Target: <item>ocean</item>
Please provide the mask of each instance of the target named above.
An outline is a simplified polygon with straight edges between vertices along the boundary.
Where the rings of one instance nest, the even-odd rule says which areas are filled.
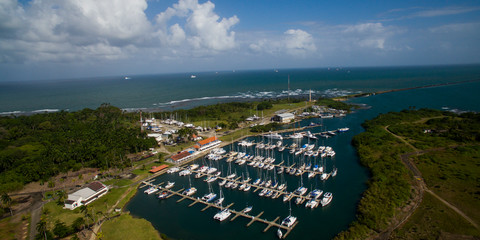
[[[0,110],[3,114],[67,110],[72,111],[84,108],[95,108],[104,102],[129,110],[167,110],[221,102],[283,97],[288,95],[288,78],[290,78],[290,96],[307,96],[311,90],[314,96],[336,96],[355,93],[369,92],[480,79],[480,65],[461,66],[397,67],[374,68],[288,69],[252,71],[189,73],[182,74],[131,76],[126,80],[124,76],[89,79],[40,82],[0,83]],[[251,178],[265,177],[287,182],[289,192],[293,190],[301,183],[310,190],[317,188],[333,193],[333,201],[327,206],[310,210],[292,203],[292,214],[298,217],[299,222],[287,239],[330,239],[347,228],[355,218],[357,204],[365,189],[369,174],[359,163],[357,154],[351,143],[352,137],[363,131],[361,123],[382,113],[411,108],[431,108],[456,111],[480,111],[479,97],[480,81],[466,83],[408,90],[351,99],[350,102],[366,106],[342,118],[324,119],[307,119],[300,122],[303,127],[312,122],[323,125],[310,130],[314,132],[349,127],[349,131],[330,138],[313,141],[302,139],[298,144],[312,143],[330,146],[337,152],[334,159],[326,159],[324,163],[327,171],[338,168],[338,175],[325,181],[320,180],[318,176],[312,179],[286,175],[276,175],[266,170],[261,171],[246,165],[240,166],[232,163],[231,168],[239,175],[248,173]],[[256,222],[247,228],[248,219],[240,217],[232,221],[218,222],[212,219],[217,210],[210,208],[202,213],[202,203],[189,207],[190,199],[177,203],[178,197],[160,201],[153,195],[146,195],[140,190],[125,207],[132,215],[150,221],[157,230],[174,239],[276,239],[276,227],[264,232],[265,224]],[[233,209],[240,210],[249,205],[253,205],[252,214],[256,215],[263,211],[262,218],[273,220],[278,216],[281,220],[289,214],[289,205],[280,198],[274,200],[258,196],[258,192],[254,193],[228,189],[222,189],[226,199],[224,205],[234,203]],[[294,157],[286,151],[282,153],[275,151],[276,164],[282,161],[292,164],[305,161],[320,165],[320,159]],[[190,186],[188,177],[181,177],[176,174],[166,174],[155,179],[155,183],[176,181],[175,190]],[[223,160],[214,161],[199,159],[195,163],[213,165],[225,174],[230,166]],[[192,174],[191,183],[199,189],[195,196],[201,196],[208,191],[208,186],[202,179],[195,179]],[[246,151],[252,155],[254,148],[243,149],[235,143],[224,148]],[[211,187],[218,195],[219,187],[216,181]],[[267,140],[260,137],[250,137],[257,142]],[[283,144],[290,145],[293,140],[284,140]],[[198,77],[191,78],[192,73]]]
[[[95,109],[103,103],[108,103],[126,110],[140,110],[149,111],[168,110],[180,108],[190,108],[195,106],[223,102],[282,97],[288,96],[288,78],[290,78],[290,96],[307,96],[311,90],[313,97],[324,96],[330,97],[355,93],[376,91],[476,79],[480,79],[480,65],[463,65],[461,66],[398,67],[362,68],[279,69],[278,72],[271,70],[187,73],[129,76],[104,77],[98,78],[19,82],[0,82],[0,114],[4,115],[15,114],[26,114],[61,110],[72,111],[88,108]],[[193,74],[197,78],[190,78]]]

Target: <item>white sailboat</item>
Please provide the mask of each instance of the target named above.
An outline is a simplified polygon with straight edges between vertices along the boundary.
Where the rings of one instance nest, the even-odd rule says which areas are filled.
[[[298,217],[292,216],[291,211],[291,202],[289,202],[290,207],[289,208],[289,216],[288,216],[282,221],[281,225],[283,225],[289,227],[289,228],[292,227],[295,222],[296,222],[297,218]]]

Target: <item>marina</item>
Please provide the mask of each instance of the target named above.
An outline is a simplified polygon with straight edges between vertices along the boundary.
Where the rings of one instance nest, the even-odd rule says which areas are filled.
[[[313,221],[329,226],[328,216],[340,208],[355,213],[355,205],[344,206],[350,199],[343,192],[343,180],[350,169],[346,169],[345,151],[345,147],[351,148],[349,143],[338,145],[338,139],[347,140],[350,130],[325,130],[327,123],[333,129],[345,128],[345,123],[331,124],[342,119],[322,119],[318,118],[301,120],[298,128],[281,129],[271,133],[278,133],[274,139],[263,135],[242,137],[234,142],[226,143],[197,155],[196,159],[183,162],[174,171],[152,178],[150,183],[157,186],[164,186],[168,182],[175,182],[175,187],[169,189],[177,194],[161,189],[156,194],[168,195],[165,201],[146,194],[135,195],[134,199],[144,199],[142,205],[163,209],[162,215],[177,219],[183,224],[175,225],[171,222],[161,221],[154,215],[149,217],[143,213],[148,219],[158,219],[152,221],[153,225],[160,222],[169,226],[169,229],[160,228],[167,233],[177,227],[199,225],[182,237],[192,239],[207,239],[188,234],[192,231],[204,232],[210,239],[211,235],[201,229],[210,229],[218,223],[222,227],[215,230],[222,232],[214,235],[213,239],[220,239],[220,235],[234,239],[257,238],[262,239],[295,238],[304,234],[302,229]],[[321,207],[321,198],[310,195],[313,190],[333,193],[334,198],[327,206]],[[200,199],[211,192],[224,197],[223,206],[215,204],[216,198],[209,202]],[[296,217],[291,229],[281,224],[289,214],[288,207],[290,202],[292,206],[292,215]],[[227,234],[232,231],[238,231],[240,225],[248,227],[249,231],[245,231],[234,237]],[[189,197],[181,193],[191,186],[199,191]],[[252,212],[244,213],[245,207],[254,205]],[[336,133],[326,138],[319,134]],[[289,137],[295,133],[300,137],[296,139]],[[302,192],[294,192],[302,186]],[[177,200],[172,200],[171,196],[176,196]],[[331,152],[328,157],[326,148]],[[178,236],[179,229],[173,234]],[[243,206],[235,210],[235,206]],[[198,211],[191,211],[193,207]],[[226,214],[219,214],[224,210]],[[199,215],[194,212],[204,213]]]
[[[340,130],[316,132],[314,127],[321,128],[321,124],[311,124],[306,127],[314,130],[301,132],[300,128],[293,131],[302,138],[295,139],[289,138],[291,131],[276,131],[268,136],[262,135],[244,138],[237,142],[210,149],[194,160],[184,162],[162,176],[166,179],[158,184],[154,178],[144,182],[141,188],[156,189],[156,194],[160,200],[177,196],[176,205],[188,200],[187,209],[201,204],[200,212],[211,212],[213,208],[218,212],[211,217],[220,222],[232,222],[239,218],[248,220],[244,226],[249,227],[256,223],[263,223],[264,227],[261,232],[266,232],[273,227],[275,231],[274,237],[283,239],[290,235],[294,228],[301,222],[302,218],[294,217],[295,221],[288,226],[284,225],[286,216],[272,216],[273,211],[260,207],[255,207],[256,213],[250,213],[252,206],[243,208],[239,210],[232,209],[236,200],[230,197],[233,193],[244,194],[254,201],[258,198],[268,202],[287,203],[311,211],[320,206],[321,196],[325,189],[325,183],[338,171],[335,165],[335,151],[323,142],[331,138],[314,137],[335,132],[341,133],[349,130],[339,131]],[[222,189],[228,196],[227,201],[215,199],[219,192],[222,197]],[[193,187],[194,193],[188,193]],[[181,187],[174,189],[173,185]],[[331,137],[338,136],[332,133]],[[316,191],[317,195],[311,193]],[[287,218],[294,218],[289,215]]]
[[[235,203],[231,203],[224,208],[228,210],[235,215],[230,221],[234,221],[237,217],[243,217],[252,220],[245,226],[248,227],[255,222],[259,222],[263,223],[267,225],[263,232],[267,232],[271,227],[277,227],[278,229],[282,229],[286,231],[281,238],[286,238],[288,235],[298,223],[298,220],[291,226],[287,226],[277,223],[278,219],[280,219],[280,216],[271,221],[261,218],[264,212],[261,212],[255,216],[249,214],[244,212],[245,209],[238,211],[230,209]],[[174,190],[167,189],[162,187],[161,184],[155,185],[148,181],[144,181],[142,186],[139,187],[142,188],[148,186],[151,188],[159,189],[163,189],[171,194],[168,198],[174,195],[181,197],[177,202],[177,203],[187,199],[194,201],[188,205],[190,207],[198,203],[206,205],[201,211],[204,211],[211,207],[219,209],[222,209],[223,207],[214,204],[203,200],[199,198],[192,197],[181,193],[184,189]]]

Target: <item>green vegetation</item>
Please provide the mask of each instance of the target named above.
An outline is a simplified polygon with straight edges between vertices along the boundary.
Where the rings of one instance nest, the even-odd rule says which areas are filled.
[[[46,182],[51,177],[70,170],[77,170],[84,167],[92,167],[106,169],[113,167],[123,168],[130,165],[130,161],[126,158],[126,154],[142,151],[156,145],[155,139],[146,138],[146,134],[141,132],[139,128],[135,126],[136,117],[132,114],[123,113],[120,109],[103,103],[97,110],[86,109],[76,112],[63,112],[14,117],[0,117],[0,192],[18,189],[27,183],[40,180]]]
[[[11,239],[17,239],[16,232],[18,229],[21,223],[20,221],[13,221],[12,217],[8,217],[1,220],[0,221],[0,239],[6,239],[4,240]]]
[[[480,222],[480,187],[480,146],[465,146],[430,152],[415,158],[415,163],[420,171],[428,187],[438,195],[449,202],[452,203],[471,218],[478,223]]]
[[[394,231],[390,239],[446,239],[441,237],[441,235],[446,233],[460,235],[456,237],[452,237],[448,239],[465,239],[459,236],[462,235],[468,235],[479,236],[479,232],[473,226],[451,209],[446,206],[430,194],[425,194],[421,204],[419,207],[406,223],[400,228]]]
[[[262,125],[258,125],[251,128],[250,131],[253,132],[257,133],[273,131],[277,130],[277,128],[281,125],[278,123],[268,123],[270,124]]]
[[[327,106],[327,107],[339,110],[344,110],[350,112],[350,110],[355,106],[341,101],[337,101],[333,99],[320,97],[317,101],[317,105]]]
[[[161,239],[158,233],[149,222],[144,219],[138,219],[124,213],[123,215],[108,221],[103,224],[102,229],[102,233],[105,239],[119,239],[117,240],[126,239],[152,239],[156,240]]]
[[[419,181],[412,178],[400,160],[400,155],[416,150],[406,144],[402,140],[406,141],[412,146],[419,149],[431,151],[416,158],[415,162],[421,172],[428,186],[440,196],[459,208],[476,221],[480,221],[480,190],[479,180],[480,172],[478,161],[480,157],[480,114],[469,113],[458,115],[451,113],[425,109],[417,110],[406,110],[395,113],[382,114],[374,119],[367,121],[362,125],[367,131],[354,137],[353,143],[357,148],[361,163],[370,169],[371,177],[368,183],[368,188],[359,204],[357,220],[351,224],[350,228],[338,235],[336,239],[365,238],[375,232],[379,232],[386,228],[390,221],[409,200],[412,181]],[[425,193],[425,198],[415,214],[400,228],[392,235],[393,238],[412,239],[429,238],[436,239],[445,232],[452,234],[465,234],[477,236],[480,234],[461,218],[440,202]],[[453,219],[461,219],[455,223],[451,223]]]
[[[175,116],[189,122],[193,122],[198,125],[202,125],[203,121],[214,121],[218,124],[222,123],[224,127],[234,129],[238,127],[235,123],[241,122],[258,111],[275,109],[274,105],[289,104],[295,104],[303,101],[306,99],[292,99],[289,100],[285,99],[271,99],[258,102],[240,102],[222,103],[204,106],[200,106],[186,110],[178,110],[170,112],[166,112],[154,113],[155,118],[163,119]],[[278,108],[274,111],[280,110]]]

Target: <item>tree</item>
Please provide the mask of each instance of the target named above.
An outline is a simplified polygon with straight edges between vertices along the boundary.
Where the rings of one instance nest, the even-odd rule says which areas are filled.
[[[76,233],[75,234],[74,233],[70,239],[71,240],[80,240],[80,239]]]
[[[47,228],[47,224],[45,220],[43,219],[41,219],[37,224],[36,228],[38,232],[38,233],[35,238],[35,239],[42,240],[42,239],[45,240],[54,239],[53,236],[53,235]]]
[[[61,191],[57,191],[56,193],[58,196],[57,204],[59,205],[63,205],[65,200],[68,196],[66,192],[63,190],[59,190]]]
[[[82,217],[78,217],[78,218],[74,220],[71,226],[72,230],[75,231],[79,231],[84,227],[85,223],[85,219]]]
[[[58,220],[57,220],[55,224],[55,226],[53,230],[53,233],[60,238],[63,238],[69,235],[70,234],[70,230],[66,225],[65,223]]]
[[[4,192],[1,197],[1,201],[4,206],[10,210],[11,216],[13,216],[13,213],[11,208],[12,200],[10,196],[5,192]]]

